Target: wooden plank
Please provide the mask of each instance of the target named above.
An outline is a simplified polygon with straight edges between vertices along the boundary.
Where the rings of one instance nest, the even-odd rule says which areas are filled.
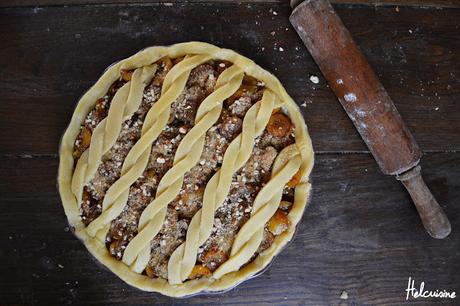
[[[459,1],[455,0],[437,0],[433,1],[413,0],[407,0],[403,1],[395,0],[331,0],[330,3],[341,4],[354,4],[382,6],[411,6],[434,7],[459,7],[460,5]]]
[[[67,230],[65,218],[55,186],[57,163],[56,158],[17,159],[13,158],[0,160],[0,240],[0,252],[0,290],[4,305],[54,305],[75,304],[124,305],[129,304],[144,305],[178,303],[189,303],[203,305],[246,305],[252,302],[258,304],[271,303],[287,305],[373,305],[377,304],[400,305],[405,302],[405,290],[409,276],[419,282],[424,281],[426,290],[442,289],[460,292],[460,208],[457,204],[460,198],[460,174],[454,166],[460,164],[460,153],[438,153],[425,156],[422,163],[426,180],[452,221],[453,231],[446,240],[436,240],[429,237],[423,229],[414,208],[400,183],[390,177],[383,176],[369,154],[330,154],[317,156],[313,177],[313,195],[293,243],[287,247],[264,274],[241,285],[237,288],[221,295],[200,296],[182,300],[175,300],[156,294],[142,292],[128,286],[91,258],[81,243]],[[445,304],[450,306],[456,300],[440,299],[410,300],[421,305]],[[346,302],[339,299],[342,291],[347,291],[349,298]]]
[[[19,7],[30,6],[34,7],[39,6],[74,5],[114,4],[139,4],[162,3],[168,5],[172,3],[178,4],[183,3],[205,3],[234,3],[234,0],[169,0],[165,1],[161,0],[41,0],[37,1],[31,0],[8,0],[0,2],[0,7]],[[431,0],[427,1],[421,0],[342,0],[331,0],[331,3],[338,4],[354,4],[380,6],[412,6],[435,7],[459,7],[460,5],[458,0]],[[290,2],[287,0],[244,0],[239,3],[264,3],[268,4],[275,3],[283,3]]]
[[[299,103],[307,121],[316,151],[338,152],[367,150],[362,141],[326,84],[315,64],[288,23],[289,7],[285,5],[236,4],[199,4],[138,6],[92,6],[0,9],[0,36],[3,42],[0,49],[0,154],[56,154],[60,137],[70,117],[77,99],[89,88],[107,66],[136,52],[144,47],[193,40],[205,41],[236,50],[249,57],[278,76],[294,99]],[[457,104],[460,99],[460,41],[458,37],[460,10],[454,9],[433,10],[409,8],[401,8],[398,14],[393,8],[353,7],[339,6],[337,10],[378,73],[378,75],[424,151],[456,151],[460,149],[460,112]],[[309,81],[310,75],[319,75],[320,83],[316,85]]]

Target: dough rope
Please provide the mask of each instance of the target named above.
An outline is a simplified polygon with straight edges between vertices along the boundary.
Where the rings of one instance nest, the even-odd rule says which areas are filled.
[[[178,247],[172,254],[168,263],[168,280],[170,284],[179,284],[187,278],[196,262],[197,253],[199,246],[203,244],[211,234],[214,221],[214,214],[217,209],[224,201],[230,189],[233,174],[241,168],[247,161],[251,155],[255,138],[261,134],[268,122],[274,108],[275,102],[275,96],[267,89],[266,89],[261,100],[252,106],[245,115],[241,134],[231,142],[224,155],[221,169],[216,172],[210,180],[205,188],[202,207],[193,217],[188,228],[185,242]]]
[[[194,127],[187,133],[179,145],[175,155],[173,166],[163,177],[159,183],[155,199],[152,201],[142,213],[139,222],[138,229],[138,233],[130,242],[124,252],[123,261],[130,266],[137,257],[136,263],[132,269],[139,273],[142,272],[150,259],[150,241],[160,230],[166,216],[167,206],[177,195],[182,187],[185,173],[198,163],[200,159],[204,145],[206,133],[215,123],[219,119],[223,105],[224,100],[237,91],[241,84],[244,74],[242,70],[236,66],[232,66],[224,71],[218,78],[215,91],[208,96],[200,105],[197,111]]]
[[[236,237],[232,247],[229,259],[225,262],[214,272],[213,277],[217,279],[230,272],[236,271],[253,256],[263,239],[264,229],[265,225],[275,213],[279,206],[282,196],[284,187],[299,169],[301,165],[301,160],[300,155],[295,145],[291,145],[282,150],[274,163],[270,181],[262,188],[255,199],[250,218],[241,228]]]
[[[121,130],[123,122],[131,117],[137,110],[141,104],[144,89],[152,78],[156,70],[156,65],[135,69],[131,80],[123,85],[116,93],[111,103],[107,117],[100,122],[93,131],[89,148],[84,152],[78,161],[76,167],[72,180],[72,190],[74,195],[77,199],[77,203],[81,203],[84,185],[90,181],[94,176],[101,162],[102,156],[109,151],[112,146],[114,145]]]
[[[109,189],[105,195],[102,204],[102,214],[94,220],[88,225],[87,230],[89,235],[94,237],[100,229],[102,231],[98,235],[99,240],[103,239],[108,229],[108,224],[120,214],[127,202],[129,194],[130,187],[144,171],[148,162],[152,145],[165,127],[170,116],[170,106],[178,97],[184,89],[189,76],[192,69],[210,59],[208,55],[197,55],[186,58],[171,69],[167,74],[164,80],[160,98],[151,108],[147,114],[141,132],[141,137],[132,148],[126,157],[121,170],[121,176]]]

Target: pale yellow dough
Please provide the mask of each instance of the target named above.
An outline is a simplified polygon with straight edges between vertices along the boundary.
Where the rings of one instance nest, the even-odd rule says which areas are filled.
[[[75,229],[75,233],[96,258],[126,282],[142,290],[159,292],[171,296],[184,296],[203,291],[218,291],[227,289],[252,276],[263,269],[292,237],[305,208],[310,192],[309,176],[313,166],[314,154],[305,123],[298,107],[275,76],[263,69],[247,58],[231,50],[200,42],[189,42],[162,47],[150,47],[111,66],[80,100],[61,142],[58,181],[62,203],[70,225]],[[244,73],[264,82],[266,87],[262,100],[253,105],[244,117],[242,133],[228,146],[221,169],[211,178],[205,189],[202,208],[193,217],[187,232],[187,240],[174,251],[168,263],[168,280],[150,278],[141,274],[150,259],[150,241],[160,229],[165,218],[167,205],[179,193],[185,173],[198,162],[203,149],[205,132],[219,119],[223,101],[232,95],[240,86]],[[195,125],[183,139],[176,152],[173,166],[160,181],[155,198],[144,211],[139,222],[138,235],[128,244],[121,262],[110,255],[105,245],[105,238],[111,221],[121,213],[128,199],[130,185],[142,174],[147,164],[152,144],[167,124],[171,105],[183,89],[192,69],[211,59],[231,61],[233,65],[222,73],[217,81],[216,90],[201,103],[195,119]],[[270,181],[265,185],[256,197],[250,219],[245,224],[237,235],[228,260],[217,269],[211,277],[191,280],[186,280],[196,260],[198,247],[209,237],[213,225],[214,213],[227,195],[233,174],[243,166],[250,157],[255,139],[265,128],[274,109],[280,106],[295,124],[295,143],[281,151],[274,164]],[[155,62],[166,56],[173,58],[187,56],[169,71],[164,81],[160,98],[148,112],[142,130],[141,137],[130,151],[123,164],[121,176],[108,190],[102,205],[102,214],[86,227],[82,222],[79,209],[84,185],[91,180],[101,162],[101,158],[113,145],[120,131],[122,122],[131,116],[140,105],[143,90],[151,80],[156,70]],[[115,94],[107,117],[99,123],[93,133],[90,146],[82,155],[75,166],[72,154],[76,137],[87,115],[94,106],[98,98],[102,97],[125,69],[134,70],[132,78]],[[302,180],[295,188],[294,204],[288,215],[290,227],[275,239],[273,244],[248,264],[241,268],[252,256],[262,241],[264,225],[275,212],[281,200],[283,188],[293,175],[300,170]]]

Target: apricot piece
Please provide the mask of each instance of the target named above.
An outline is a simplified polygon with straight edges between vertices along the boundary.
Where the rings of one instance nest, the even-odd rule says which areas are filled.
[[[92,198],[90,194],[87,190],[86,188],[83,189],[82,198],[82,202],[86,204],[86,203],[90,203]]]
[[[89,147],[89,146],[91,142],[92,133],[90,129],[86,127],[84,127],[82,133],[82,138],[81,147],[85,148]]]
[[[121,72],[121,76],[123,80],[127,82],[131,80],[133,72],[133,70],[122,70]]]
[[[283,210],[278,209],[268,222],[268,228],[271,233],[275,235],[279,235],[288,229],[289,223],[286,212],[282,211]]]
[[[279,106],[278,108],[274,108],[272,111],[272,115],[280,112],[281,110],[281,109]]]
[[[145,174],[146,177],[151,178],[155,178],[157,176],[157,172],[155,170],[151,169],[149,170],[147,170]]]
[[[270,119],[267,126],[267,129],[270,134],[276,137],[284,137],[288,135],[291,131],[292,125],[291,121],[288,116],[284,115],[282,112],[278,112],[274,114],[273,114]]]
[[[290,180],[287,184],[287,187],[292,188],[296,187],[300,182],[301,180],[301,173],[299,169]]]
[[[145,268],[145,272],[148,277],[153,278],[155,277],[155,275],[153,267],[150,265],[149,265]]]
[[[192,270],[188,278],[189,279],[194,279],[202,277],[207,277],[211,275],[211,271],[206,267],[202,265],[195,265]]]

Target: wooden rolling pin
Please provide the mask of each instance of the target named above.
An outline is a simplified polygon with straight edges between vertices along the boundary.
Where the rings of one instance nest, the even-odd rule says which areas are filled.
[[[327,81],[373,155],[384,174],[393,175],[403,183],[412,198],[426,230],[432,237],[441,239],[447,237],[451,230],[450,222],[423,180],[419,164],[422,153],[409,130],[404,123],[393,102],[331,5],[327,0],[308,0],[301,2],[294,0],[290,3],[294,10],[290,17],[290,21],[321,70]]]

